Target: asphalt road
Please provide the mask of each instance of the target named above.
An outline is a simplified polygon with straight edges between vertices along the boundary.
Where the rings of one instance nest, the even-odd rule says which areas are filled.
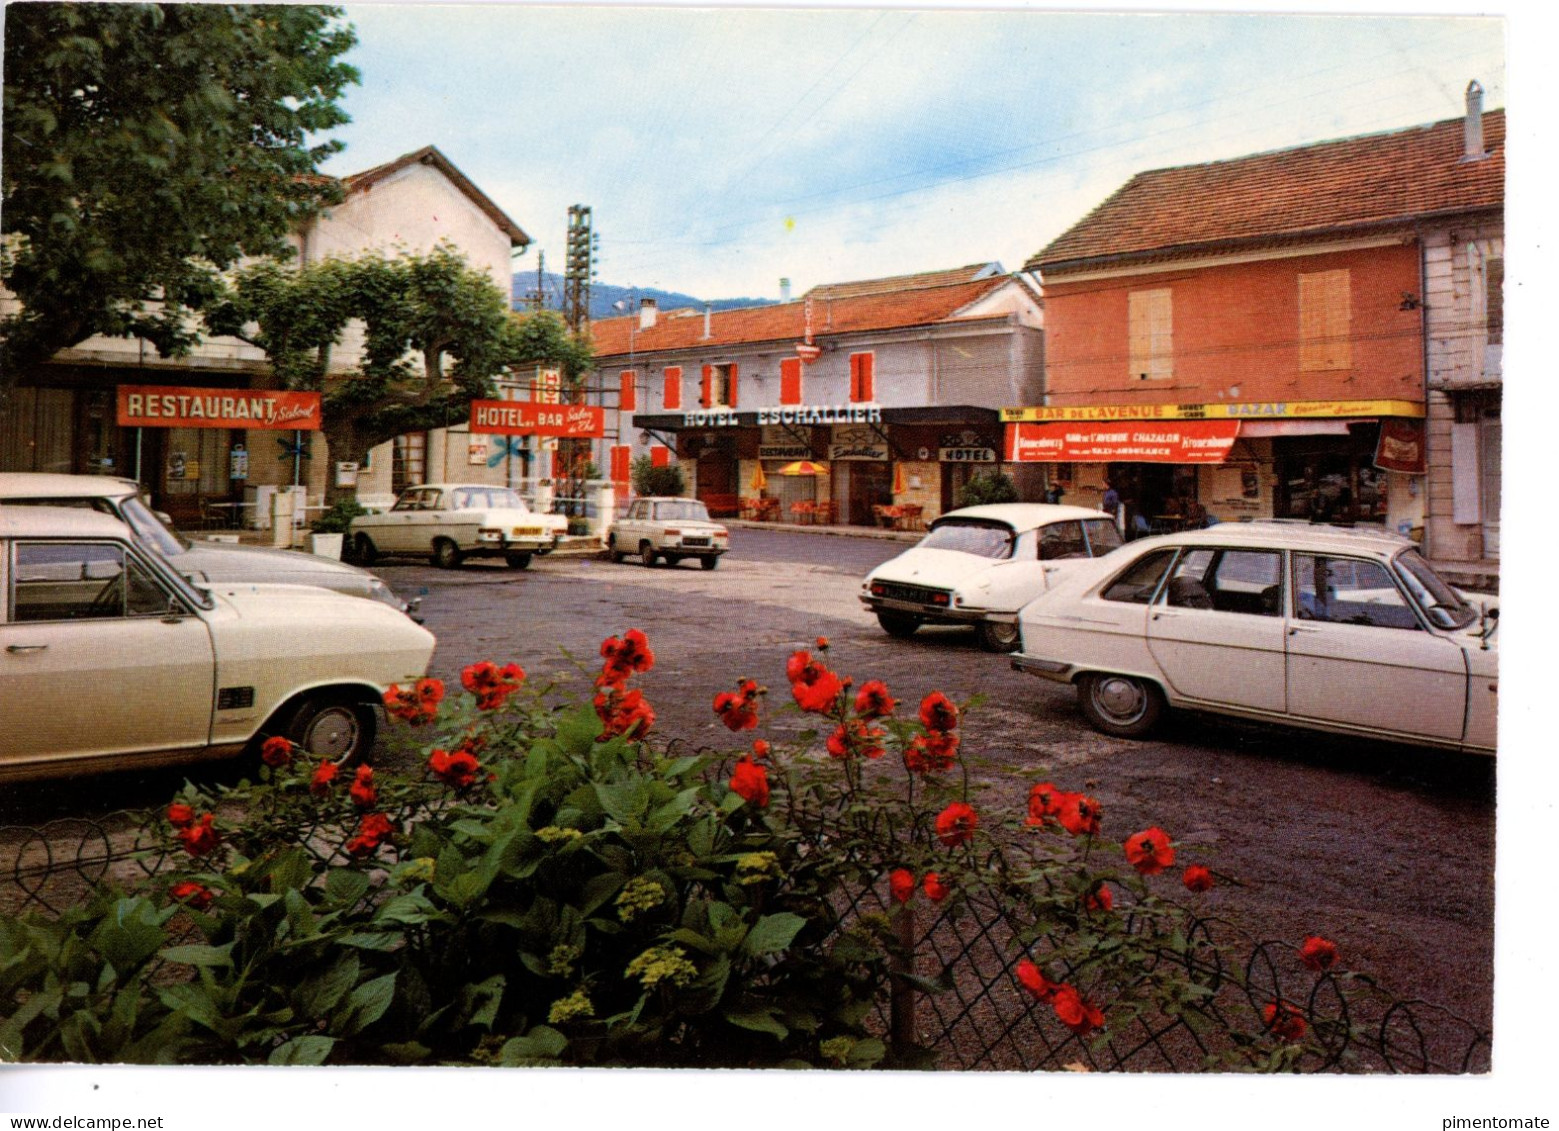
[[[787,704],[784,663],[793,650],[828,636],[833,667],[860,682],[879,677],[908,704],[937,689],[958,701],[984,697],[965,721],[963,747],[985,798],[1021,807],[1030,783],[1047,776],[1064,789],[1086,789],[1102,801],[1105,833],[1115,840],[1156,823],[1183,845],[1181,861],[1205,863],[1223,878],[1211,905],[1255,937],[1294,942],[1316,932],[1337,941],[1349,966],[1369,971],[1400,996],[1421,996],[1483,1025],[1492,1014],[1494,867],[1494,761],[1194,717],[1174,718],[1153,741],[1133,742],[1100,736],[1083,723],[1070,690],[1014,672],[1005,658],[982,652],[967,629],[924,629],[909,641],[886,637],[856,598],[859,580],[871,566],[905,549],[903,543],[806,533],[741,529],[718,570],[705,572],[692,562],[670,569],[570,557],[542,558],[524,573],[481,561],[449,572],[418,564],[383,565],[376,570],[403,595],[426,589],[421,612],[439,640],[432,671],[457,687],[460,668],[474,661],[517,662],[538,680],[587,691],[602,638],[636,627],[648,633],[658,664],[637,682],[656,708],[660,734],[727,749],[738,745],[710,709],[714,695],[748,675],[773,688],[760,734],[779,740],[808,726]],[[117,776],[111,788],[21,787],[0,800],[0,823],[25,823],[95,808],[161,803],[183,773]]]

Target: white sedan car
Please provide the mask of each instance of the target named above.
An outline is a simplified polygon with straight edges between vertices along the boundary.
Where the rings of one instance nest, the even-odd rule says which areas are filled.
[[[288,737],[310,757],[346,763],[370,753],[386,687],[425,676],[435,643],[433,635],[390,606],[311,586],[252,584],[193,586],[157,554],[147,551],[121,521],[89,510],[38,506],[0,509],[0,779],[78,775],[111,768],[161,764],[242,754],[273,734]]]
[[[517,492],[507,487],[478,484],[429,484],[406,489],[388,512],[362,515],[353,519],[347,541],[356,560],[367,566],[382,556],[406,555],[425,556],[441,568],[456,568],[468,557],[502,557],[511,568],[526,569],[535,555],[551,553],[568,527],[566,517],[532,512]]]
[[[1128,738],[1149,734],[1168,706],[1487,754],[1495,752],[1498,678],[1497,607],[1486,601],[1476,606],[1439,576],[1410,542],[1392,535],[1355,528],[1253,521],[1143,540],[1063,582],[1025,607],[1021,616],[1022,644],[1014,668],[1077,686],[1082,713],[1099,731]]]
[[[1102,511],[1057,504],[1014,503],[977,506],[948,512],[934,521],[930,531],[915,547],[872,570],[861,585],[860,599],[877,617],[882,629],[894,637],[909,637],[923,624],[967,624],[976,628],[987,650],[1010,653],[1018,644],[1018,611],[1063,573],[1082,561],[1105,554],[1123,545],[1114,521]]]
[[[638,556],[646,567],[653,567],[659,559],[674,567],[684,558],[697,559],[704,570],[717,569],[719,558],[729,549],[729,534],[726,527],[710,519],[705,503],[696,499],[677,497],[646,497],[633,500],[623,518],[614,523],[606,544],[613,562],[622,562],[629,554]]]

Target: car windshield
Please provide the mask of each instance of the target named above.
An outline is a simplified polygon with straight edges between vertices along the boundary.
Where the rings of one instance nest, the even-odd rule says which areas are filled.
[[[144,503],[139,496],[128,496],[120,502],[120,510],[123,518],[144,544],[152,547],[165,556],[171,558],[185,553],[190,544],[163,523]]]
[[[504,509],[527,510],[526,505],[518,493],[511,489],[498,487],[486,487],[484,488],[461,488],[452,492],[452,509],[459,510]]]
[[[706,506],[703,502],[695,500],[676,500],[667,502],[662,502],[654,504],[654,518],[658,520],[691,521],[708,521],[709,517]]]
[[[1476,618],[1477,613],[1467,601],[1435,571],[1416,549],[1408,549],[1397,555],[1396,560],[1402,579],[1414,597],[1425,610],[1441,609],[1450,618],[1449,623],[1441,622],[1444,627],[1464,628]]]
[[[1004,559],[1011,556],[1016,537],[1013,527],[997,522],[954,519],[935,522],[932,530],[920,544],[921,548],[952,550],[993,559]]]

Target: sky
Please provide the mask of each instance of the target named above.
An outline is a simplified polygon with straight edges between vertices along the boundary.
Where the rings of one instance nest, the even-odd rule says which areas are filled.
[[[1505,23],[1500,18],[1066,12],[1031,9],[831,8],[793,9],[389,4],[346,7],[361,42],[349,57],[363,77],[344,102],[354,122],[333,134],[348,146],[325,169],[345,175],[433,143],[535,240],[516,270],[562,269],[569,205],[588,204],[599,241],[596,275],[604,283],[682,291],[702,298],[777,297],[782,276],[799,292],[816,284],[924,271],[995,260],[1014,271],[1138,171],[1219,159],[1461,116],[1468,80],[1480,81],[1488,108],[1505,105]]]

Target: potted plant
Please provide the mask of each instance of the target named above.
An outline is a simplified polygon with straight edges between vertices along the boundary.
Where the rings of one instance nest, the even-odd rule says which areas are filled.
[[[344,539],[353,519],[369,512],[354,498],[344,498],[339,500],[310,524],[311,533],[308,537],[308,551],[313,554],[339,560],[342,556]]]

